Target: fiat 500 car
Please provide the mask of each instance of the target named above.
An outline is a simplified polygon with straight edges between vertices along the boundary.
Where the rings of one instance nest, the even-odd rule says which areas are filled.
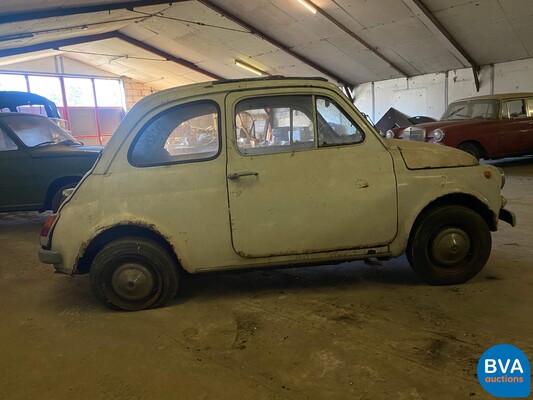
[[[176,295],[180,274],[289,265],[332,264],[349,260],[398,257],[405,252],[414,271],[431,284],[459,284],[472,278],[484,267],[491,250],[491,231],[497,231],[499,218],[514,225],[514,215],[506,209],[500,192],[505,180],[502,171],[490,165],[480,165],[475,158],[459,150],[414,142],[384,140],[337,87],[320,79],[266,79],[204,83],[161,91],[142,100],[128,113],[108,143],[96,165],[45,224],[41,234],[40,260],[67,274],[89,274],[93,292],[105,305],[129,311],[161,306]]]
[[[511,156],[519,156],[533,153],[533,93],[514,93],[475,97],[456,101],[450,104],[442,117],[440,121],[389,130],[386,134],[386,138],[396,138],[440,144],[460,149],[469,153],[477,158],[494,159]]]

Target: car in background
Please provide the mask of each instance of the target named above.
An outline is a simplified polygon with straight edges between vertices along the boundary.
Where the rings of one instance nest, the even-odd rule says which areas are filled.
[[[21,113],[0,113],[0,212],[57,210],[61,202],[63,190],[74,187],[94,164],[102,150],[103,146],[85,146],[74,138],[67,132],[46,117],[38,115]]]
[[[385,136],[387,131],[394,128],[405,127],[418,124],[430,122],[435,122],[436,119],[426,116],[418,116],[410,117],[402,112],[392,107],[382,116],[382,118],[375,124],[375,128],[379,131],[382,136]]]
[[[95,296],[108,306],[130,311],[162,306],[176,295],[180,274],[283,265],[333,264],[347,260],[396,257],[406,252],[408,261],[418,274],[432,284],[457,284],[469,280],[483,268],[491,251],[491,231],[497,230],[499,218],[514,225],[514,215],[503,208],[507,201],[500,195],[504,182],[503,171],[491,165],[482,165],[463,151],[421,143],[383,139],[338,87],[321,79],[273,78],[203,83],[165,90],[146,97],[134,106],[116,130],[94,168],[68,196],[57,213],[48,217],[40,236],[39,259],[65,274],[88,273]]]
[[[512,93],[474,97],[455,101],[448,106],[440,121],[420,124],[403,128],[398,128],[387,131],[386,137],[441,144],[460,149],[465,151],[477,158],[493,159],[511,156],[519,156],[533,153],[533,93]]]
[[[0,91],[0,112],[17,112],[42,115],[46,116],[64,129],[68,131],[68,121],[62,118],[54,102],[42,96],[33,93],[16,91]]]

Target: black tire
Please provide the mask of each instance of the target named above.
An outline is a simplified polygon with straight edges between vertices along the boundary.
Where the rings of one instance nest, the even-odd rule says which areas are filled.
[[[96,256],[90,270],[90,280],[92,289],[97,298],[108,307],[128,311],[134,311],[163,306],[176,295],[178,287],[178,270],[175,259],[164,248],[154,241],[138,237],[129,237],[115,240],[106,245]]]
[[[462,150],[470,154],[476,158],[478,160],[480,160],[483,156],[483,152],[482,148],[478,145],[474,143],[468,142],[464,143],[463,143],[458,146],[458,149]]]
[[[438,285],[448,285],[464,283],[478,274],[487,262],[491,249],[491,236],[489,228],[485,220],[476,212],[468,208],[460,206],[442,206],[423,213],[419,218],[417,224],[412,231],[407,250],[407,257],[414,271],[422,278],[431,284]]]
[[[54,194],[52,198],[51,204],[51,208],[53,212],[53,213],[57,213],[58,209],[61,204],[63,199],[63,194],[62,196],[63,191],[67,189],[74,188],[77,184],[77,182],[71,182],[71,183],[61,186]]]

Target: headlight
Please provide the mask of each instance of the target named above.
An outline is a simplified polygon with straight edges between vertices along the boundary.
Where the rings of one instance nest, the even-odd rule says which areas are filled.
[[[503,188],[506,182],[506,179],[504,170],[500,168],[498,168],[500,172],[501,178],[501,188]]]
[[[393,139],[394,138],[394,134],[392,130],[387,130],[386,135],[385,133],[385,138],[389,139]]]
[[[445,135],[443,131],[440,129],[435,129],[433,133],[434,140],[437,142],[439,142],[443,139]]]

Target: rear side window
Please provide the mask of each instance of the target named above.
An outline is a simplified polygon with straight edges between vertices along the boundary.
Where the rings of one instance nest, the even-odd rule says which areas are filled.
[[[502,118],[506,119],[511,118],[523,118],[527,116],[526,101],[523,99],[515,99],[513,100],[504,101],[502,110],[503,110]]]
[[[144,127],[135,140],[130,151],[129,159],[133,166],[144,167],[166,164],[212,160],[218,155],[220,149],[219,126],[219,110],[217,104],[210,102],[198,102],[175,107],[165,111],[154,118]]]

